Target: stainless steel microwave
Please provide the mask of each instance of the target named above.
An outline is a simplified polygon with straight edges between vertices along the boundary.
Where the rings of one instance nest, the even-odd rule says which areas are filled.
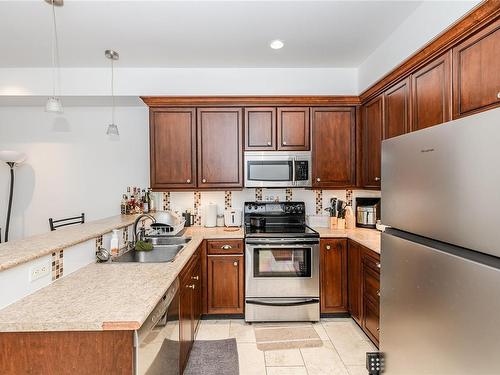
[[[268,152],[256,152],[252,151],[244,153],[244,161],[245,187],[311,187],[311,153],[306,151],[300,152],[282,152],[278,151]]]

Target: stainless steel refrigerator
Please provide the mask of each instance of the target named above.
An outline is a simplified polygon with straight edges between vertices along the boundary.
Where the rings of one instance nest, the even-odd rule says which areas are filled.
[[[384,141],[382,145],[382,222],[392,227],[382,234],[381,275],[380,351],[384,353],[386,374],[479,375],[500,374],[500,108]]]

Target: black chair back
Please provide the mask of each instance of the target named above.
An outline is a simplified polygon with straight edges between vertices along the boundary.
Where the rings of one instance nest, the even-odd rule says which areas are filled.
[[[69,218],[54,220],[53,218],[49,218],[49,224],[51,231],[53,231],[60,227],[77,224],[83,224],[85,221],[85,214],[83,213],[79,216]]]

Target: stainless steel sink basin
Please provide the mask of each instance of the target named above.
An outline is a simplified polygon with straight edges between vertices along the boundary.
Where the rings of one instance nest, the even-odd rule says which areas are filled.
[[[157,263],[173,261],[176,256],[186,245],[191,239],[190,237],[156,237],[152,238],[153,250],[149,251],[139,251],[131,250],[124,254],[112,260],[112,262],[124,263],[128,262],[149,263]]]
[[[153,246],[176,245],[184,245],[188,243],[191,239],[191,237],[152,237],[149,239],[151,239]]]

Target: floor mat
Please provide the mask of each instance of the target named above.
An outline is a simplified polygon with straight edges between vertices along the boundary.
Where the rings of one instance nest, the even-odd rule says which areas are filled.
[[[254,327],[255,335],[258,349],[262,351],[271,350],[293,349],[297,348],[318,347],[322,346],[323,344],[319,336],[313,327],[309,325],[310,326],[291,326],[287,327],[279,326],[270,326]]]
[[[202,340],[194,342],[186,368],[184,375],[239,375],[239,370],[238,353],[237,348],[236,339],[217,340]]]

